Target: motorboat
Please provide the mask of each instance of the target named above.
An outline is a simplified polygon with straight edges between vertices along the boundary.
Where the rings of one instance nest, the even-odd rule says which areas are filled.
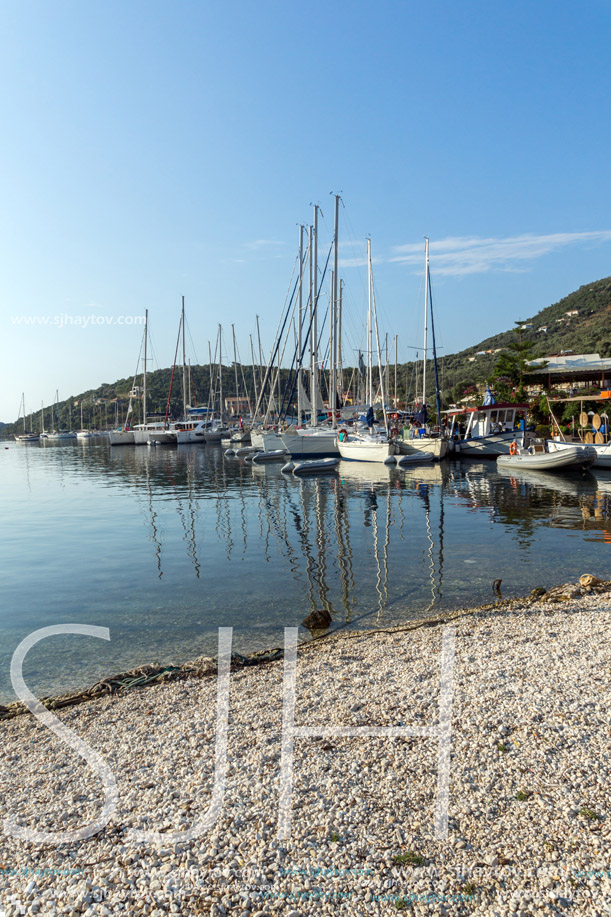
[[[509,454],[497,456],[497,467],[502,471],[529,470],[554,471],[583,471],[591,467],[596,459],[596,452],[593,446],[534,438],[530,438],[519,448],[515,440],[510,444]]]
[[[178,422],[173,425],[176,435],[177,444],[205,444],[206,440],[206,432],[207,422],[202,420],[192,419]]]
[[[453,443],[453,450],[461,458],[474,458],[495,457],[501,455],[509,455],[510,445],[515,440],[517,415],[528,410],[528,404],[500,403],[493,402],[479,406],[452,410],[445,412],[451,420],[450,438]],[[466,426],[463,431],[460,426],[460,418],[466,419]]]

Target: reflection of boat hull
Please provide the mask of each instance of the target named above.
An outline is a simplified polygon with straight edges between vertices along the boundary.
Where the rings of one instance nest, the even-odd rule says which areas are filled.
[[[448,450],[448,440],[440,437],[423,437],[416,437],[408,440],[396,439],[397,452],[402,455],[409,455],[416,451],[430,453],[433,455],[434,460],[440,460],[446,457]]]
[[[572,444],[549,442],[546,451],[536,452],[524,451],[515,455],[499,456],[497,460],[497,467],[505,471],[510,471],[522,469],[533,471],[537,470],[544,471],[582,471],[592,466],[596,458],[596,454],[592,447]]]

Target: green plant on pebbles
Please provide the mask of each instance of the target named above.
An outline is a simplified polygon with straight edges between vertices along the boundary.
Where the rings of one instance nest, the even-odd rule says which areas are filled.
[[[519,790],[516,794],[516,800],[521,801],[525,801],[529,799],[532,795],[532,791]]]
[[[411,850],[406,851],[408,852],[397,854],[393,857],[393,864],[398,865],[407,864],[420,866],[424,864],[425,858]]]
[[[477,886],[472,881],[465,883],[462,887],[462,893],[470,897],[475,895],[477,890]]]
[[[499,752],[506,753],[510,750],[510,746],[507,744],[503,742],[499,742],[497,745],[497,749]]]
[[[339,834],[337,832],[333,832],[330,837],[330,842],[335,843],[339,842],[340,838]]]
[[[396,899],[394,903],[397,910],[405,910],[408,906],[408,902],[403,898],[399,898],[401,899]]]
[[[585,806],[584,806],[579,810],[578,814],[584,817],[589,820],[600,820],[601,816],[596,813],[591,809]]]

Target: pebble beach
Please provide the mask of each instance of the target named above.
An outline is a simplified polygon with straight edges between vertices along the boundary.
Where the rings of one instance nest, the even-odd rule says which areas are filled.
[[[351,914],[544,915],[559,914],[604,915],[611,913],[611,685],[611,583],[595,581],[593,586],[566,584],[543,595],[453,613],[427,626],[368,632],[344,632],[299,648],[296,671],[294,722],[313,734],[294,738],[290,836],[279,836],[280,789],[285,661],[232,669],[230,677],[226,782],[218,810],[192,837],[193,827],[209,808],[215,779],[217,678],[210,660],[198,660],[201,676],[103,697],[57,712],[57,717],[103,758],[117,781],[117,801],[108,823],[95,835],[73,843],[35,843],[12,835],[10,824],[50,833],[75,831],[100,817],[104,800],[104,783],[80,755],[29,714],[2,721],[0,821],[6,825],[0,852],[0,914],[48,917],[129,914],[163,917],[168,914],[252,917],[267,915]],[[446,822],[437,820],[443,798],[440,740],[425,730],[440,723],[442,641],[452,640],[451,697]],[[396,736],[316,734],[327,727],[405,728]],[[137,840],[135,831],[157,832],[157,840]]]

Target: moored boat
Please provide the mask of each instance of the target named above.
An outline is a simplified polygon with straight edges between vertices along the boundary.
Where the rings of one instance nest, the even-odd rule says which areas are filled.
[[[317,459],[304,460],[291,463],[293,466],[292,470],[294,475],[300,475],[314,473],[326,473],[335,471],[340,462],[340,456],[335,457],[325,457]]]
[[[593,446],[537,439],[531,439],[526,445],[518,446],[514,439],[510,445],[511,449],[509,454],[497,456],[497,467],[503,471],[524,469],[532,471],[536,470],[547,471],[583,471],[591,467],[596,459],[596,453]]]

